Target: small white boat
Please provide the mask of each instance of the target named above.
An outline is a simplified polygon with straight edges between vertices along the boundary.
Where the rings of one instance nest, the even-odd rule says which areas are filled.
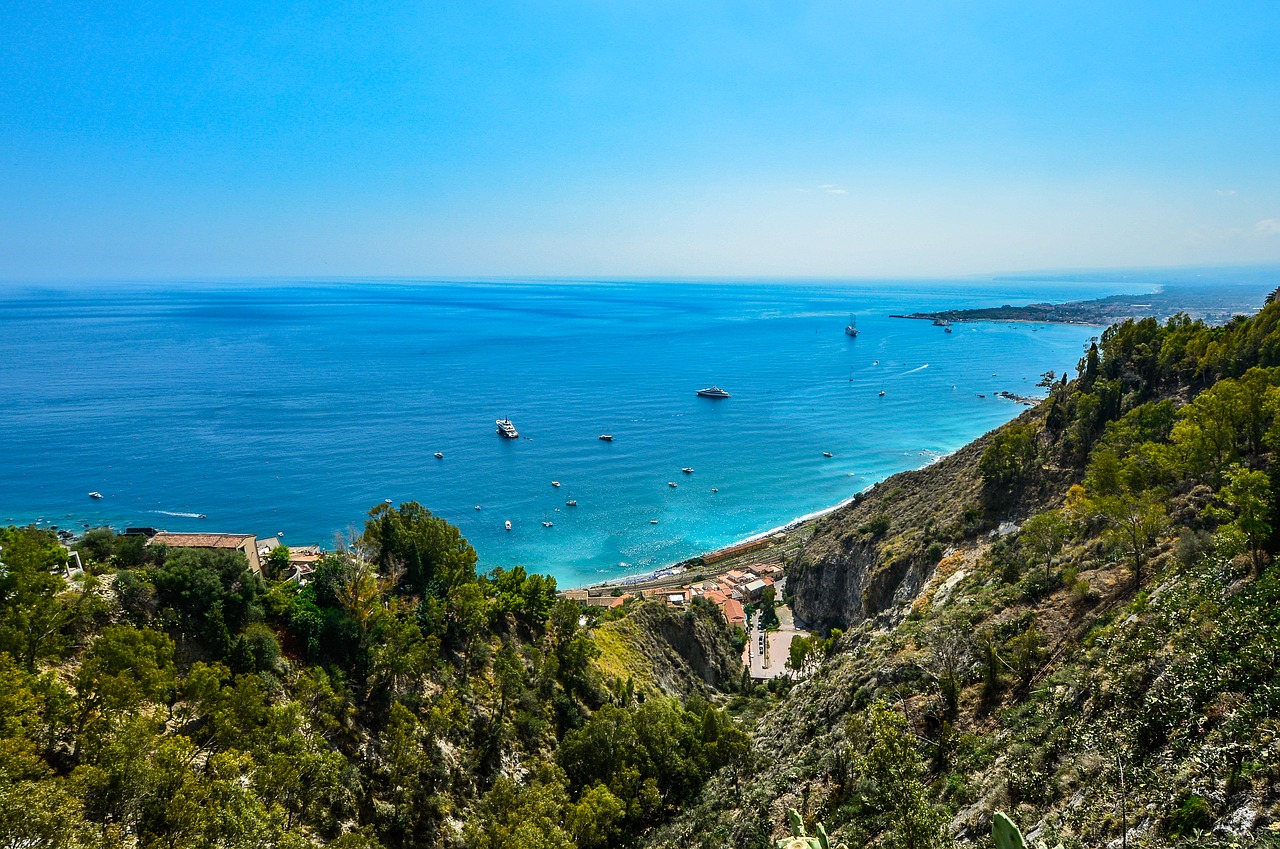
[[[614,438],[612,434],[601,434],[598,438],[599,440],[611,442]]]
[[[576,499],[568,499],[566,502],[566,506],[573,507],[577,507],[578,503]]]
[[[103,495],[97,491],[92,491],[88,493],[88,497],[95,499],[102,499]]]
[[[196,515],[196,518],[201,519],[205,519],[206,515],[202,513]]]
[[[833,453],[824,450],[823,455],[824,457],[829,458],[833,457]]]
[[[883,396],[886,394],[884,390],[881,390],[878,394],[879,396]]]
[[[559,481],[553,480],[551,483],[553,487],[557,487],[557,488],[561,486],[561,484]]]
[[[714,488],[714,486],[711,490],[711,492],[716,493],[718,493],[718,488]]]
[[[548,528],[553,527],[553,522],[549,521],[543,521],[542,523],[544,527]]]
[[[506,520],[505,523],[505,529],[509,532],[512,528],[512,524],[510,520]]]
[[[474,507],[475,510],[481,510],[481,505],[476,504]]]
[[[388,504],[389,505],[393,503],[392,499],[388,498],[386,498],[385,500],[384,498],[384,503]]]
[[[444,456],[442,452],[435,452],[433,456],[437,459],[443,459]]]
[[[691,467],[684,467],[683,469],[682,467],[682,472],[686,474],[692,474],[695,470]]]
[[[673,481],[668,481],[668,486],[672,488],[676,488],[678,485],[677,483]]]
[[[649,524],[655,524],[655,525],[659,523],[659,519],[651,519]]]

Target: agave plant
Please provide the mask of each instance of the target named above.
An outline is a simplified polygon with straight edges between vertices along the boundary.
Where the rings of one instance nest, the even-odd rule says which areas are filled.
[[[817,836],[808,836],[801,815],[793,808],[788,810],[788,817],[792,835],[777,842],[779,849],[849,849],[843,842],[832,847],[824,827],[821,823],[816,825]]]

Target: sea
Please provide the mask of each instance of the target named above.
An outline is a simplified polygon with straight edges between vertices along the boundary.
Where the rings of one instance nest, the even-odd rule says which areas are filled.
[[[417,501],[458,527],[479,553],[480,569],[520,566],[554,576],[563,588],[646,573],[829,509],[891,474],[929,464],[1026,409],[998,392],[1037,396],[1042,373],[1073,371],[1096,327],[991,323],[956,324],[950,334],[926,321],[889,317],[912,311],[1079,299],[1134,290],[1130,283],[964,279],[854,282],[298,280],[0,286],[0,521],[72,530],[106,525],[278,536],[284,544],[334,545],[335,535],[358,532],[373,505]],[[714,384],[731,393],[728,399],[706,399],[695,393]],[[520,438],[498,436],[499,418],[511,419]],[[858,335],[843,332],[853,316]]]

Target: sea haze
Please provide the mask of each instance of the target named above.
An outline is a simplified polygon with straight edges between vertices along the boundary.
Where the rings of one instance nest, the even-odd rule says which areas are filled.
[[[1096,327],[958,324],[950,335],[924,321],[890,319],[889,313],[1090,297],[1134,289],[1130,286],[936,281],[834,285],[492,282],[366,282],[0,289],[0,521],[80,528],[104,524],[276,535],[291,544],[332,544],[334,533],[358,525],[376,502],[417,500],[462,529],[479,553],[482,567],[521,565],[554,575],[564,587],[647,570],[756,534],[835,504],[894,472],[923,465],[1008,420],[1024,409],[996,392],[1032,394],[1043,371],[1073,369]],[[733,396],[719,401],[696,397],[696,390],[716,383]],[[522,438],[503,440],[493,423],[510,416]],[[857,312],[858,338],[843,334],[850,312]]]

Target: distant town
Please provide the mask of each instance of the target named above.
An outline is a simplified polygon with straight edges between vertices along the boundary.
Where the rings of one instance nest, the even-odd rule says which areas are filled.
[[[1261,297],[1256,286],[1238,286],[1178,284],[1167,286],[1145,294],[1117,295],[1094,299],[1059,303],[1034,303],[1021,306],[1005,305],[999,307],[972,309],[951,309],[890,316],[894,318],[925,319],[944,325],[950,322],[1035,322],[1106,326],[1132,318],[1137,319],[1152,317],[1162,322],[1179,313],[1213,324],[1223,324],[1238,315],[1251,315],[1257,312]]]

